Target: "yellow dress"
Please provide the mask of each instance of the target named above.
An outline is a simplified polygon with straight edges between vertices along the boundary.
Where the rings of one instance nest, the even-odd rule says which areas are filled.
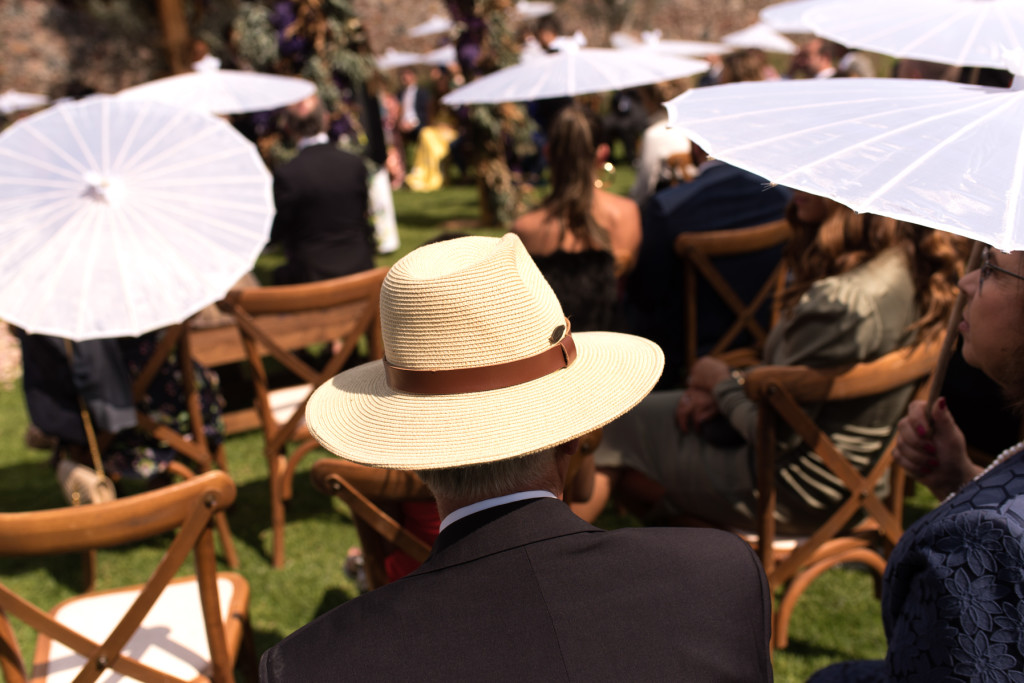
[[[423,127],[420,132],[412,170],[407,175],[405,181],[409,188],[417,192],[431,192],[443,187],[444,177],[441,167],[442,161],[449,155],[450,145],[457,137],[457,131],[449,125],[443,123]]]

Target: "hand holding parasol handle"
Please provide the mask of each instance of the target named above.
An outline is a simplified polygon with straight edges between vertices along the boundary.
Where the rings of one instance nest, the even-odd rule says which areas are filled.
[[[961,288],[955,301],[949,317],[945,334],[945,341],[941,348],[941,352],[936,365],[927,401],[927,415],[931,416],[934,403],[940,395],[949,361],[951,357],[957,338],[959,324],[962,318],[962,311],[966,301],[966,296]],[[971,252],[965,266],[965,274],[979,267],[983,246],[982,242],[974,241]]]

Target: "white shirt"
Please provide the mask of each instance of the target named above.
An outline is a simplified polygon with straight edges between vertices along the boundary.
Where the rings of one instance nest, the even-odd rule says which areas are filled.
[[[300,151],[308,147],[321,144],[325,144],[329,142],[329,137],[326,132],[322,132],[313,136],[300,139],[296,144],[298,150]]]
[[[418,87],[415,85],[410,85],[403,90],[401,103],[402,107],[401,120],[415,127],[421,123],[416,111],[416,99],[418,92]]]
[[[531,490],[506,495],[479,501],[455,510],[447,515],[441,522],[439,531],[442,531],[451,524],[475,513],[509,503],[537,498],[558,498],[552,492],[544,490]]]

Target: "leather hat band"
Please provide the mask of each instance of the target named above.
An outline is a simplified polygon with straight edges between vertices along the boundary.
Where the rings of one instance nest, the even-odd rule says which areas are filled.
[[[444,370],[415,370],[397,367],[384,360],[386,382],[391,389],[408,393],[426,395],[445,395],[496,390],[525,383],[543,377],[570,366],[576,360],[577,352],[566,320],[564,335],[550,347],[537,355],[501,364]]]

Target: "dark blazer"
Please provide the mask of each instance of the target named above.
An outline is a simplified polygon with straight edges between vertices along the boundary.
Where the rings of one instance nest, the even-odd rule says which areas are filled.
[[[430,557],[415,573],[333,609],[266,651],[260,663],[260,679],[265,682],[362,680],[491,681],[620,681],[628,680],[765,681],[772,679],[769,651],[770,594],[760,563],[747,545],[730,533],[707,529],[655,528],[603,531],[580,520],[559,500],[539,499],[496,507],[460,520],[441,532]]]
[[[675,237],[683,232],[706,231],[753,226],[782,218],[791,193],[787,188],[769,185],[765,179],[727,164],[721,163],[709,166],[693,181],[667,188],[656,194],[645,204],[642,216],[643,240],[636,265],[627,283],[625,307],[627,327],[631,332],[655,341],[665,352],[666,362],[659,388],[672,388],[680,385],[684,361],[683,278],[681,264],[674,251]],[[741,298],[751,300],[782,255],[777,247],[757,253],[716,260],[716,265]],[[705,283],[698,281],[698,352],[705,352],[733,324],[734,316],[729,308]],[[749,340],[741,337],[736,344],[747,344]],[[767,309],[761,322],[767,323]]]
[[[373,268],[373,231],[368,219],[368,191],[366,167],[360,158],[340,150],[332,144],[321,144],[307,147],[275,173],[274,190],[277,211],[270,241],[282,243],[287,259],[286,265],[275,274],[275,284],[287,284],[327,279]]]

